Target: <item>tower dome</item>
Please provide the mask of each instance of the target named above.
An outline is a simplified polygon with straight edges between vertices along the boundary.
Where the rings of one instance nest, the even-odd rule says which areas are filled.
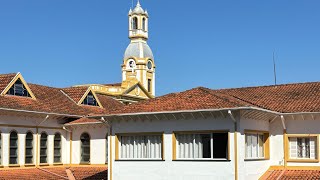
[[[141,58],[146,59],[144,58],[149,58],[153,60],[154,59],[152,51],[148,44],[142,41],[138,41],[136,42],[131,42],[126,49],[126,50],[124,54],[124,59],[126,59],[134,57]]]

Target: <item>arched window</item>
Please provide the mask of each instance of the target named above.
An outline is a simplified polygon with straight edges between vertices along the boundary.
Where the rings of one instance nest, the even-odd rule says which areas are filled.
[[[143,30],[146,31],[146,18],[143,18],[142,25]]]
[[[12,131],[10,134],[10,157],[9,164],[18,164],[18,135],[16,131]]]
[[[32,164],[33,162],[33,134],[30,132],[29,131],[26,135],[25,151],[25,164]]]
[[[108,163],[108,135],[107,133],[105,140],[106,138],[106,163]]]
[[[88,133],[83,133],[80,138],[81,142],[81,162],[84,163],[89,163],[90,161],[90,137]]]
[[[61,135],[60,133],[56,133],[54,137],[54,163],[60,163],[61,161]]]
[[[40,143],[40,163],[45,163],[49,162],[47,160],[47,134],[43,132],[42,134],[41,132]]]
[[[136,17],[135,16],[132,20],[132,29],[134,30],[138,29],[138,18]]]

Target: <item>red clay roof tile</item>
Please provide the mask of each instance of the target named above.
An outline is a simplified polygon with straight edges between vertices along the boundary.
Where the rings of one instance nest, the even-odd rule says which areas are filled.
[[[247,107],[249,106],[254,107],[258,107],[279,112],[320,112],[320,82],[316,82],[312,83],[306,83],[288,84],[273,86],[268,86],[252,87],[232,89],[213,90],[201,87],[178,93],[174,93],[151,99],[117,109],[116,109],[110,113],[115,114],[145,112],[179,111],[186,110],[213,109]]]
[[[306,179],[320,179],[320,170],[269,170],[270,172],[268,176],[260,179],[268,180],[272,180],[276,179],[281,180],[289,180]]]

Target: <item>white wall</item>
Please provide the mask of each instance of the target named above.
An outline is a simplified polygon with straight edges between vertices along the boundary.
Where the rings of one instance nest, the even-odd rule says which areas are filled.
[[[36,130],[35,126],[44,120],[44,118],[40,117],[21,116],[9,115],[0,115],[0,128],[2,144],[2,162],[1,162],[3,166],[9,166],[9,150],[10,132],[15,131],[18,133],[18,165],[25,165],[25,138],[27,132],[33,132],[33,146],[34,144],[33,153],[33,164],[36,164],[36,138],[37,140]],[[45,131],[48,135],[48,163],[52,165],[53,163],[53,139],[56,132],[60,133],[62,137],[62,162],[65,163],[67,159],[67,155],[63,153],[66,147],[66,131],[59,129],[48,129],[44,128],[44,129],[39,128],[39,139],[38,137],[39,146],[40,148],[40,133]],[[48,120],[41,124],[41,126],[56,128],[59,128],[60,126],[57,120],[48,118]]]
[[[191,180],[224,179],[234,179],[234,142],[233,135],[234,125],[232,120],[228,118],[226,119],[207,119],[185,120],[177,120],[173,119],[165,120],[160,120],[128,121],[118,121],[113,123],[113,135],[116,133],[152,132],[164,132],[164,161],[115,161],[115,145],[112,146],[113,150],[112,161],[113,159],[113,178],[116,180],[124,180],[128,179],[132,180],[137,179],[137,180],[146,179],[161,180],[166,179],[187,180]],[[223,161],[219,162],[213,161],[172,161],[172,135],[173,131],[195,131],[199,130],[227,130],[231,131],[229,144],[230,148],[230,155],[231,161]],[[112,136],[112,141],[115,142],[114,136]]]
[[[239,179],[248,180],[255,180],[260,178],[267,170],[270,166],[270,160],[244,160],[246,159],[245,154],[245,130],[265,131],[269,131],[269,123],[268,121],[249,119],[242,118],[241,117],[239,129],[240,127],[240,132],[238,138],[238,148],[239,162],[238,160],[239,166]]]
[[[72,141],[72,164],[80,164],[81,159],[80,157],[81,147],[81,143],[80,138],[81,134],[85,132],[89,134],[91,139],[90,140],[90,158],[91,164],[98,164],[103,165],[101,164],[106,164],[106,139],[105,139],[108,132],[108,128],[105,125],[101,124],[100,125],[80,126],[74,127],[72,135],[73,136]]]

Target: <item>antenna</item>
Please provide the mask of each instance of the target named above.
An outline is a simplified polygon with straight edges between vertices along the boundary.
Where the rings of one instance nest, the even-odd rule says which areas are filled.
[[[132,10],[134,5],[134,0],[132,0],[132,8],[131,6]]]
[[[274,73],[274,79],[275,87],[277,84],[277,80],[276,67],[275,54],[275,52],[273,52],[273,59]]]

